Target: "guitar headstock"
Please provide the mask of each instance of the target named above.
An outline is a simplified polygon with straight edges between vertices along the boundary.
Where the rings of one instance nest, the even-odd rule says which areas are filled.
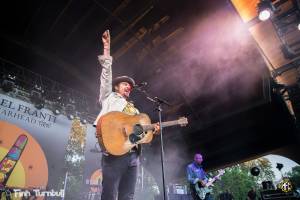
[[[183,127],[184,125],[185,127],[188,123],[188,119],[185,117],[180,117],[178,120],[178,124]]]

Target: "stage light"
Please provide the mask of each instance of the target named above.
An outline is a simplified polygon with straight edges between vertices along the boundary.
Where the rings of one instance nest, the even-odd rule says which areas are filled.
[[[269,19],[275,11],[276,9],[272,3],[271,0],[262,0],[257,4],[258,16],[259,14],[258,18],[262,21],[265,21]]]
[[[57,115],[61,114],[61,113],[63,109],[63,103],[62,92],[60,91],[56,92],[55,92],[51,95],[53,95],[52,100],[53,102],[51,110],[52,110],[53,114]]]
[[[68,117],[69,120],[72,120],[76,117],[72,114],[69,114]]]
[[[87,112],[79,112],[79,114],[78,112],[81,124],[87,124],[88,122],[87,118],[88,120],[88,116]]]
[[[70,104],[70,103],[66,105],[65,110],[66,114],[68,118],[68,119],[73,120],[75,117],[75,111],[76,113],[75,109],[75,105],[74,104]]]
[[[82,124],[87,124],[87,120],[86,119],[82,119],[80,120]]]
[[[45,102],[45,101],[43,97],[43,92],[44,92],[40,86],[39,88],[36,84],[35,86],[31,92],[30,95],[30,99],[32,103],[33,103],[36,108],[40,110],[40,109],[44,108]]]
[[[259,18],[261,21],[265,21],[270,18],[271,14],[272,13],[268,10],[264,10],[259,13]]]
[[[54,113],[55,115],[59,115],[61,113],[60,110],[56,109],[55,108]]]
[[[15,81],[16,77],[9,74],[10,75],[4,76],[3,80],[1,84],[2,90],[6,93],[13,91],[15,87]]]
[[[298,29],[300,32],[300,21],[298,24]]]
[[[62,106],[58,103],[54,103],[51,110],[52,110],[53,114],[57,115],[61,114]]]

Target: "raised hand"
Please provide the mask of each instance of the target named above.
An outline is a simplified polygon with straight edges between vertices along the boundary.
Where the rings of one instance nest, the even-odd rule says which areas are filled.
[[[110,35],[109,30],[107,30],[103,33],[102,38],[102,40],[104,48],[104,49],[109,48],[110,50]]]

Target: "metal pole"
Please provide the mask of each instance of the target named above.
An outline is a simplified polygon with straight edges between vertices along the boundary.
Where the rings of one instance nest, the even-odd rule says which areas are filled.
[[[68,175],[68,171],[67,171],[65,176],[64,187],[63,192],[64,190],[64,196],[63,194],[62,200],[64,200],[64,199],[66,192],[65,193],[66,189],[67,181]]]
[[[159,116],[160,132],[161,149],[161,158],[162,174],[163,190],[163,200],[167,200],[168,199],[166,191],[165,182],[165,175],[164,158],[164,152],[163,139],[162,122],[162,112],[161,105],[162,104],[158,103],[158,109],[157,107]]]
[[[144,169],[142,165],[141,168],[141,178],[142,192],[144,188]]]

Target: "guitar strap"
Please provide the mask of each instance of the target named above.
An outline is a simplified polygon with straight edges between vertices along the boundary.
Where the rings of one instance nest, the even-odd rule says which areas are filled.
[[[127,102],[126,106],[125,107],[122,112],[123,112],[130,115],[134,115],[139,114],[139,112],[137,108],[135,108],[134,104],[131,102]]]
[[[139,114],[139,110],[134,106],[133,102],[130,102],[128,101],[125,107],[122,112],[123,112],[130,115],[135,115]],[[136,151],[138,155],[140,155],[142,150],[142,148],[140,144],[138,145],[136,146],[138,147],[134,147],[128,152],[134,152]]]

